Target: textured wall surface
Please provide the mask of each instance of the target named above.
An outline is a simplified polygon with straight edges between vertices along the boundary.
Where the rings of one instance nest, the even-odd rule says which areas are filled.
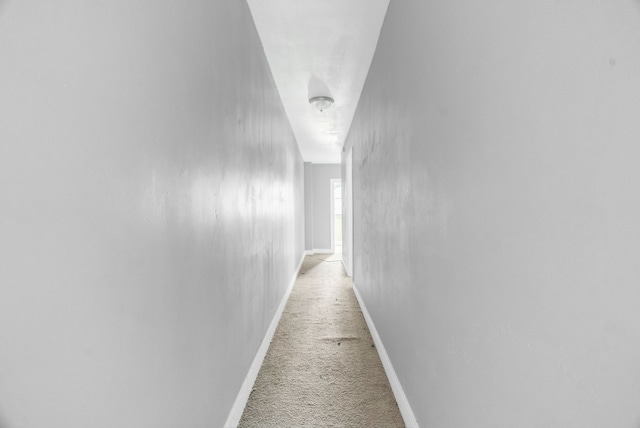
[[[352,162],[353,158],[351,148],[342,154],[342,163],[341,167],[342,181],[342,232],[343,236],[342,253],[343,262],[347,275],[353,277],[353,183]]]
[[[355,279],[421,426],[435,428],[640,427],[640,189],[640,3],[636,1],[603,2],[551,1],[534,2],[392,1],[349,139],[354,158]]]
[[[313,251],[313,222],[314,218],[313,213],[314,190],[313,185],[313,164],[309,162],[304,162],[304,189],[305,235],[305,250],[309,251]]]
[[[123,0],[90,2],[60,1],[0,2],[0,426],[4,428],[168,427],[221,427],[303,252],[303,163],[286,119],[245,1],[211,1]]]
[[[340,164],[312,164],[313,177],[312,181],[313,197],[313,249],[318,250],[327,250],[331,249],[331,236],[332,232],[331,227],[331,189],[330,185],[331,179],[341,179],[341,168]]]

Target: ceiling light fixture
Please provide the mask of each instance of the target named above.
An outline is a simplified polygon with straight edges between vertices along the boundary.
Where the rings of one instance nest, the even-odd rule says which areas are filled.
[[[328,108],[333,104],[334,100],[333,98],[326,96],[314,96],[309,99],[309,103],[315,108],[321,112]]]

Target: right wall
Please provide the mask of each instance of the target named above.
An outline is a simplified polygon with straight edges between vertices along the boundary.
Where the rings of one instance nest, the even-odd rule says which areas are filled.
[[[420,426],[434,428],[639,427],[640,420],[640,1],[634,0],[583,2],[571,0],[545,0],[537,2],[446,0],[416,1],[402,0],[390,4],[375,55],[346,146],[353,149],[354,281],[372,318]]]

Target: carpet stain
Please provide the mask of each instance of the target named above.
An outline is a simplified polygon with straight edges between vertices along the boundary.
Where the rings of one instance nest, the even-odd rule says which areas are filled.
[[[318,340],[323,341],[338,342],[346,341],[361,340],[361,338],[357,337],[325,337]]]

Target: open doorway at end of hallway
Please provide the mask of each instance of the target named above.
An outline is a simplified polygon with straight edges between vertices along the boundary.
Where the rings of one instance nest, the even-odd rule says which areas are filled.
[[[342,255],[342,243],[343,245],[342,236],[342,184],[341,179],[330,179],[331,217],[331,247],[333,254],[333,258],[341,259]]]

